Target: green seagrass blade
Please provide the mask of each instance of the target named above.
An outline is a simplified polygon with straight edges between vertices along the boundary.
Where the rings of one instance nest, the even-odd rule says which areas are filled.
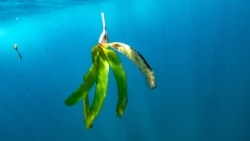
[[[112,50],[106,48],[102,48],[101,46],[101,55],[102,53],[104,54],[106,59],[107,59],[109,64],[111,68],[116,81],[118,92],[118,100],[116,110],[118,118],[122,116],[125,109],[128,101],[127,94],[127,84],[126,75],[122,64],[118,55]]]
[[[92,61],[93,63],[88,72],[84,75],[83,80],[84,81],[75,92],[74,92],[65,100],[65,104],[68,106],[72,106],[81,100],[84,96],[85,94],[86,96],[94,84],[97,78],[97,59],[99,55],[99,54],[98,50],[97,52],[98,46],[94,46],[92,50]]]
[[[96,88],[94,97],[93,101],[86,118],[85,120],[86,126],[87,129],[91,127],[92,127],[93,122],[95,119],[99,114],[103,105],[106,95],[108,84],[108,80],[109,66],[108,62],[105,58],[104,54],[100,53],[100,48],[98,48],[99,55],[96,61],[94,62],[97,62],[97,66],[96,70],[97,70]]]

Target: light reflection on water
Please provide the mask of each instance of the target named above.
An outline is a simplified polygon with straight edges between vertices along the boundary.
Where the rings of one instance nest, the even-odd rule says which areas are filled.
[[[0,21],[11,19],[15,19],[20,16],[25,15],[35,14],[47,12],[51,12],[54,10],[56,10],[69,7],[78,5],[82,5],[86,3],[93,2],[98,2],[98,0],[54,0],[1,0],[0,3]]]

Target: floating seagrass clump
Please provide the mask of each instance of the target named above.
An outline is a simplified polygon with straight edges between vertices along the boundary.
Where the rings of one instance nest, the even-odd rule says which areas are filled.
[[[87,73],[83,76],[83,82],[78,89],[74,92],[64,101],[67,106],[71,106],[83,99],[84,115],[84,119],[87,129],[91,128],[93,123],[95,119],[98,115],[103,105],[106,95],[108,84],[108,79],[109,67],[110,67],[114,75],[116,81],[118,92],[118,101],[116,109],[117,114],[118,118],[122,116],[126,107],[128,101],[127,94],[127,84],[126,75],[122,64],[119,57],[114,50],[116,50],[125,55],[129,59],[136,64],[136,65],[144,75],[146,79],[148,86],[152,89],[156,87],[155,77],[153,72],[151,68],[146,61],[142,56],[142,55],[133,49],[128,45],[123,43],[117,42],[108,43],[108,39],[105,22],[104,13],[101,13],[103,26],[103,30],[100,36],[98,44],[92,48],[92,65]],[[90,90],[95,83],[96,85],[95,94],[91,107],[89,101],[88,94]],[[109,48],[115,49],[113,50]]]

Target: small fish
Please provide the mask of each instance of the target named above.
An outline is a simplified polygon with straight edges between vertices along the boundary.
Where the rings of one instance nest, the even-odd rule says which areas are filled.
[[[18,45],[15,43],[13,47],[17,52],[20,60],[22,60],[22,56],[18,49]]]

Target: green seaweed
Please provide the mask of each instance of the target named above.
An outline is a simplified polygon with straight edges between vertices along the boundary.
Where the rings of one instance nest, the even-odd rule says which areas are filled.
[[[122,64],[119,57],[113,50],[109,50],[104,48],[102,51],[105,55],[106,59],[108,62],[111,68],[116,81],[118,92],[118,101],[116,109],[117,113],[117,116],[121,117],[122,116],[125,109],[128,101],[127,94],[127,86],[126,75]]]
[[[108,85],[108,79],[109,67],[108,63],[105,58],[103,54],[100,54],[97,59],[97,74],[96,85],[96,89],[92,105],[88,112],[86,116],[85,122],[86,124],[86,128],[88,128],[92,127],[92,124],[95,119],[98,115],[101,110],[102,107],[105,99]],[[101,50],[100,48],[99,50]]]
[[[72,106],[79,102],[79,101],[83,100],[84,118],[85,125],[87,129],[91,128],[95,119],[96,119],[100,112],[103,106],[106,96],[108,86],[109,74],[109,66],[113,73],[116,82],[118,94],[118,100],[116,110],[118,118],[122,116],[126,108],[128,100],[127,95],[127,80],[125,71],[123,66],[119,57],[114,50],[110,49],[109,47],[114,49],[128,57],[131,61],[135,63],[145,76],[149,84],[150,88],[155,88],[156,86],[154,74],[150,67],[147,63],[145,59],[137,52],[127,45],[123,43],[116,42],[112,43],[108,43],[108,39],[105,22],[104,15],[102,12],[103,31],[100,36],[98,44],[93,47],[91,52],[92,56],[92,63],[93,63],[88,71],[83,77],[83,82],[76,91],[71,94],[65,101],[66,106]],[[95,93],[94,98],[91,105],[88,96],[90,90],[95,85]]]

